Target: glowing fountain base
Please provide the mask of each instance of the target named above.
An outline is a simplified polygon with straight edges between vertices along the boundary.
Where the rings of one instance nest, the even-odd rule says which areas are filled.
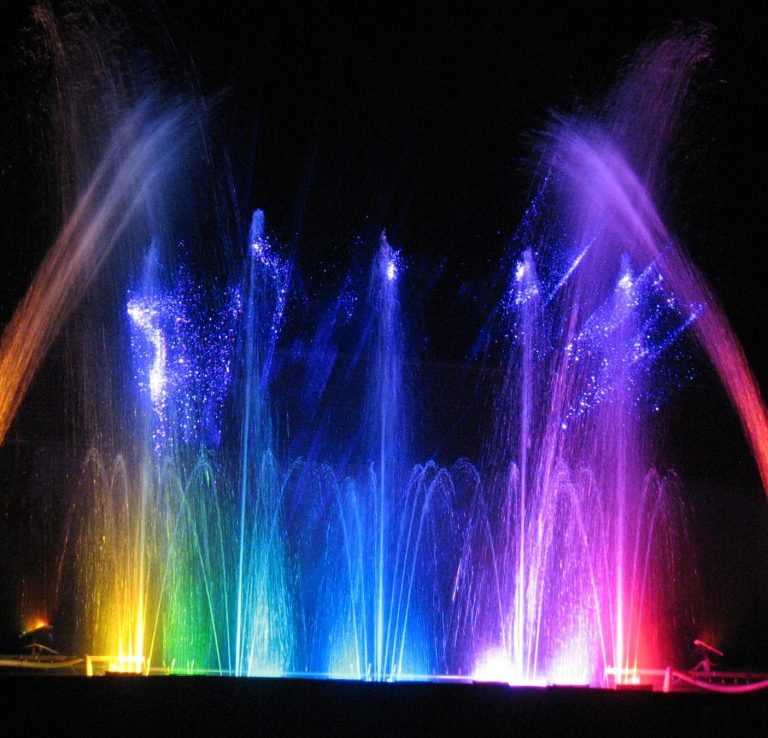
[[[544,680],[516,680],[479,674],[474,677],[411,674],[378,682],[361,680],[324,674],[286,674],[268,679],[280,681],[385,684],[454,684],[522,689],[588,689],[600,691],[649,691],[667,693],[673,692],[708,691],[729,694],[743,694],[768,690],[768,674],[751,672],[679,670],[669,666],[664,669],[649,669],[605,668],[602,686],[552,682]],[[44,648],[27,655],[0,655],[0,675],[41,672],[82,677],[107,677],[118,676],[171,677],[175,678],[210,677],[214,681],[232,679],[234,674],[225,675],[209,670],[184,669],[183,673],[163,667],[150,667],[142,656],[100,656],[96,655],[66,656]],[[267,677],[240,678],[247,681],[262,680]]]

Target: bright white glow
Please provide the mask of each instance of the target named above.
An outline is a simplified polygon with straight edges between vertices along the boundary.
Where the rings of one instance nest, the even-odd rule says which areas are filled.
[[[392,259],[387,263],[386,272],[386,277],[390,282],[395,280],[397,275],[397,267],[394,259]]]
[[[523,279],[526,273],[526,267],[525,262],[521,261],[516,265],[515,278],[518,283]]]
[[[508,682],[512,674],[513,670],[512,666],[508,659],[507,655],[502,651],[492,651],[485,654],[473,673],[473,678],[477,681],[502,682]]]
[[[524,677],[516,666],[512,664],[507,654],[502,649],[486,652],[473,673],[472,677],[475,681],[504,683],[514,686],[547,687],[546,679],[536,679]]]
[[[167,354],[164,333],[153,323],[157,312],[149,308],[143,307],[131,300],[128,305],[127,312],[136,325],[143,331],[147,339],[152,345],[154,349],[154,358],[149,374],[148,384],[152,403],[157,408],[164,399],[167,375],[166,374],[166,366]]]

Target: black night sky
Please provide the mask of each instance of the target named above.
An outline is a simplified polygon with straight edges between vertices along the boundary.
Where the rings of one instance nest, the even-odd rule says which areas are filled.
[[[470,4],[459,10],[377,3],[326,4],[225,2],[206,4],[145,1],[106,14],[119,17],[119,54],[170,93],[194,94],[205,102],[216,161],[227,162],[235,210],[242,215],[242,239],[254,207],[265,210],[269,234],[296,258],[296,290],[309,301],[331,296],[351,263],[369,259],[381,229],[401,252],[411,276],[425,286],[413,296],[415,349],[424,365],[461,371],[486,317],[499,262],[530,198],[534,135],[556,112],[569,113],[598,100],[644,40],[669,30],[671,23],[699,20],[713,24],[714,58],[699,79],[696,100],[682,132],[668,177],[664,215],[721,300],[764,391],[768,393],[768,362],[766,358],[768,191],[768,148],[765,131],[768,6],[765,2],[647,2],[613,5],[611,10],[590,10],[591,3],[558,1]],[[678,407],[669,418],[667,459],[690,488],[690,504],[702,520],[695,534],[708,542],[700,566],[708,598],[719,598],[718,613],[737,620],[730,637],[738,663],[768,666],[766,577],[768,573],[768,509],[737,420],[705,367],[697,383],[681,389]],[[0,52],[0,322],[6,324],[62,221],[46,203],[54,202],[44,100],[51,83],[30,51],[30,2],[4,2]],[[461,412],[461,398],[451,396],[431,421],[453,429]],[[462,438],[452,437],[438,446],[445,455],[462,454]],[[24,410],[17,440],[38,411]],[[65,14],[70,5],[56,2],[52,7]],[[12,463],[9,450],[2,458],[4,468]],[[108,3],[94,2],[99,13]]]

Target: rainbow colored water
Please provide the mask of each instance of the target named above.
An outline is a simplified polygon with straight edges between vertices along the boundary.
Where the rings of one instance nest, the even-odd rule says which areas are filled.
[[[768,426],[764,405],[741,348],[703,278],[666,228],[654,200],[691,75],[708,52],[707,32],[697,27],[648,46],[599,112],[558,122],[542,137],[540,187],[509,249],[504,296],[486,324],[481,353],[495,391],[482,458],[445,467],[418,459],[413,437],[419,382],[402,296],[417,288],[402,257],[382,233],[367,276],[348,274],[333,302],[310,315],[302,340],[285,341],[295,267],[267,236],[262,212],[254,214],[246,244],[221,247],[238,266],[225,275],[196,275],[183,246],[163,241],[161,184],[175,175],[181,150],[193,141],[191,109],[143,103],[124,116],[0,344],[0,439],[4,438],[49,347],[118,242],[149,243],[141,272],[128,278],[103,356],[83,365],[83,386],[94,400],[80,430],[91,448],[80,458],[57,568],[66,597],[54,607],[72,619],[71,649],[105,657],[111,668],[221,674],[306,674],[382,680],[459,675],[521,683],[603,683],[606,669],[635,670],[674,662],[690,610],[684,513],[677,482],[656,471],[652,418],[685,368],[682,338],[691,333],[709,356],[744,426],[766,489],[768,485]]]

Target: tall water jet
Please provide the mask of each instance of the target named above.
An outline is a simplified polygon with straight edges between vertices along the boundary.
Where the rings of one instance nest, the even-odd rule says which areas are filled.
[[[256,210],[252,220],[246,271],[247,287],[244,291],[243,373],[240,379],[243,392],[239,455],[239,500],[238,551],[235,621],[235,674],[281,673],[289,669],[293,653],[293,616],[290,605],[287,552],[283,538],[282,498],[283,487],[275,456],[269,388],[273,358],[286,303],[289,274],[288,266],[272,250],[264,235],[264,214]]]
[[[400,262],[383,233],[370,272],[367,306],[370,312],[365,320],[358,356],[367,362],[366,387],[359,452],[368,472],[361,478],[348,480],[339,491],[338,513],[332,527],[340,526],[342,542],[347,562],[348,592],[340,591],[347,600],[345,608],[338,616],[345,623],[331,659],[337,664],[331,667],[336,673],[378,679],[397,674],[402,667],[402,656],[397,644],[404,622],[397,610],[397,577],[405,576],[395,559],[398,533],[397,501],[405,495],[405,461],[408,457],[406,438],[408,427],[404,415],[406,404],[403,372],[404,340],[399,293]]]
[[[331,634],[330,645],[318,647],[321,669],[336,676],[380,680],[438,673],[445,669],[445,634],[442,616],[445,579],[450,580],[452,558],[452,481],[449,473],[432,462],[410,466],[410,436],[413,408],[408,389],[405,328],[401,305],[404,270],[399,256],[382,233],[372,267],[349,367],[341,370],[343,399],[337,408],[348,414],[352,408],[349,387],[358,382],[364,389],[360,406],[361,426],[351,452],[343,446],[336,450],[336,467],[326,463],[303,468],[308,478],[305,489],[316,498],[318,519],[308,529],[325,540],[325,550],[319,552],[321,567],[308,577],[319,582],[317,599],[312,607],[312,627]]]
[[[377,315],[373,352],[371,358],[371,402],[368,410],[370,414],[371,456],[375,461],[372,468],[371,491],[374,501],[375,538],[373,557],[375,562],[374,589],[374,636],[373,673],[378,676],[394,672],[393,665],[398,662],[390,650],[392,644],[389,634],[391,627],[393,588],[395,572],[389,553],[390,549],[395,496],[401,480],[398,468],[406,458],[403,384],[403,339],[398,292],[398,270],[397,256],[382,233],[380,247],[371,276],[371,298]]]

